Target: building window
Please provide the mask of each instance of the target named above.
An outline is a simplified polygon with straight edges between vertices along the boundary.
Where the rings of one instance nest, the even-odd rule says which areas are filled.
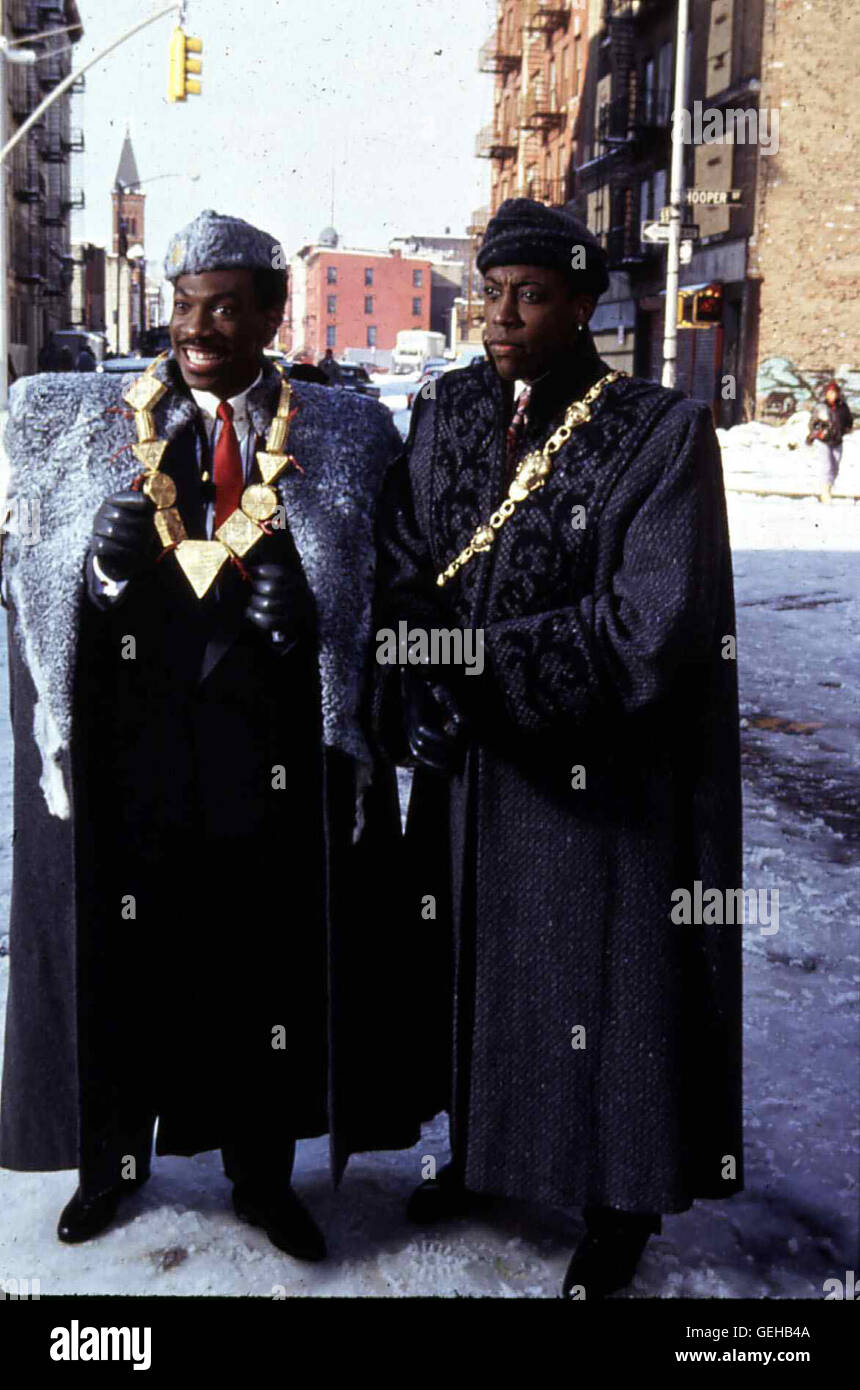
[[[326,346],[333,349],[336,345],[336,325],[328,325],[326,329]]]
[[[364,312],[371,315],[374,311],[373,307],[374,303],[374,296],[370,295],[371,296],[365,296],[364,303]]]
[[[329,294],[327,297],[327,312],[331,315],[336,314],[337,310],[337,294]]]
[[[652,217],[659,217],[660,209],[666,204],[667,182],[667,171],[664,169],[655,172],[652,178]]]
[[[337,266],[327,266],[327,284],[337,284]]]
[[[374,271],[373,267],[365,267],[364,274],[364,283],[366,287],[371,287],[374,283]]]
[[[375,348],[377,344],[377,326],[367,326],[366,347]]]
[[[415,297],[412,302],[412,312],[413,316],[420,316],[422,313],[422,297]]]
[[[640,222],[648,221],[652,215],[650,196],[651,192],[651,185],[648,179],[643,179],[640,185]]]
[[[423,269],[413,269],[413,275],[412,279],[414,288],[423,288]]]

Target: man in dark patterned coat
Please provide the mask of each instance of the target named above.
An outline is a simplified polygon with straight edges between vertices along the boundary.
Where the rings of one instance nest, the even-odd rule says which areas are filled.
[[[437,380],[434,397],[417,399],[406,454],[389,473],[380,514],[377,627],[401,632],[401,668],[380,665],[375,694],[376,727],[392,759],[415,767],[409,826],[415,895],[436,899],[436,923],[423,923],[427,976],[448,989],[452,1013],[433,1040],[451,1119],[452,1163],[414,1193],[409,1212],[419,1222],[462,1211],[477,1193],[584,1207],[587,1233],[571,1260],[563,1290],[572,1297],[600,1297],[628,1283],[660,1214],[687,1210],[696,1197],[726,1197],[742,1188],[740,934],[733,909],[678,913],[680,900],[715,902],[740,885],[740,796],[732,572],[718,447],[708,407],[647,381],[617,376],[598,357],[586,323],[608,282],[603,251],[569,213],[511,199],[491,221],[477,262],[485,280],[487,359]],[[459,630],[484,654],[472,669],[433,663],[432,634]]]

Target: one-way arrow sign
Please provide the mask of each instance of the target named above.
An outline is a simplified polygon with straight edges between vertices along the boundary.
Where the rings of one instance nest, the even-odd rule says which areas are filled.
[[[668,222],[650,221],[641,222],[641,240],[646,243],[655,244],[667,243],[670,238],[670,228]],[[699,227],[695,224],[682,224],[681,229],[681,239],[696,240],[699,236]]]

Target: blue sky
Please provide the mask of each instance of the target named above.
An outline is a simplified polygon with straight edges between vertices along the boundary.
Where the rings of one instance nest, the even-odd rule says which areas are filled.
[[[85,189],[87,208],[72,221],[73,237],[107,244],[110,233],[110,194],[125,128],[129,125],[147,200],[146,258],[160,263],[169,234],[205,207],[246,217],[277,236],[291,253],[329,224],[334,176],[334,222],[346,245],[384,248],[391,236],[418,233],[462,233],[472,210],[487,203],[488,167],[474,158],[474,136],[492,112],[492,78],[477,73],[477,49],[493,27],[493,0],[403,0],[376,7],[371,0],[245,0],[189,0],[186,29],[203,39],[203,94],[175,106],[166,101],[167,59],[173,16],[157,21],[89,72],[85,95],[74,98],[73,124],[84,126],[87,150],[73,162],[72,183]],[[76,66],[160,5],[131,0],[79,0],[85,35],[76,48]]]

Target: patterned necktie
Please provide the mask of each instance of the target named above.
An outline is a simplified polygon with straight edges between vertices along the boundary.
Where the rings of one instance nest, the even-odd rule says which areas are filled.
[[[240,449],[233,422],[233,408],[229,402],[222,401],[217,408],[217,416],[222,425],[214,451],[213,470],[215,489],[215,527],[216,531],[239,505],[244,485],[244,475]]]
[[[513,416],[507,430],[507,454],[508,476],[512,474],[513,465],[528,420],[527,413],[531,392],[531,387],[526,385],[517,400]]]

